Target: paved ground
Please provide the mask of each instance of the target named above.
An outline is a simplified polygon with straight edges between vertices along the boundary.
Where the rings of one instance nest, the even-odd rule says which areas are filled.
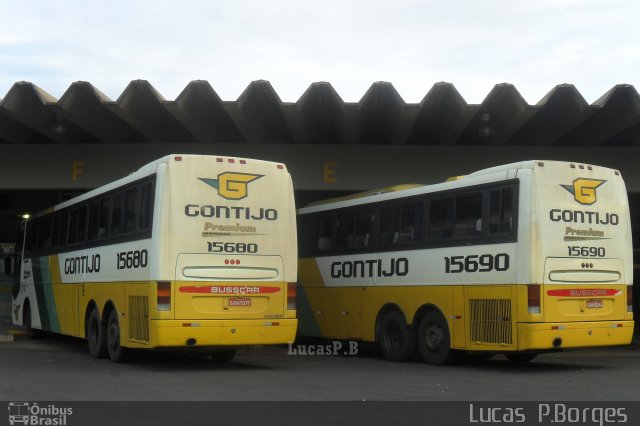
[[[450,367],[433,367],[418,363],[391,363],[383,360],[374,348],[362,348],[358,356],[310,356],[288,355],[288,347],[262,347],[240,352],[230,364],[222,365],[203,359],[193,359],[181,354],[142,354],[129,364],[116,364],[109,361],[89,358],[82,340],[59,336],[50,336],[40,340],[21,339],[0,345],[0,400],[125,401],[243,401],[347,401],[380,400],[394,401],[473,400],[481,401],[520,400],[609,401],[640,400],[640,349],[637,343],[632,346],[542,355],[529,365],[515,367],[499,355],[488,361],[472,362]]]
[[[541,355],[529,365],[515,366],[499,355],[488,361],[472,361],[449,367],[434,367],[418,363],[390,363],[383,359],[375,348],[361,345],[356,356],[307,356],[290,354],[288,346],[260,347],[240,351],[230,364],[218,364],[210,360],[191,357],[183,353],[139,353],[130,364],[118,364],[89,357],[84,340],[55,335],[36,340],[17,335],[14,342],[0,342],[0,401],[40,401],[55,401],[58,406],[73,408],[74,412],[66,424],[122,425],[193,424],[281,424],[285,425],[368,424],[398,424],[410,422],[446,425],[471,424],[471,413],[479,417],[482,404],[504,411],[509,407],[523,407],[527,415],[525,426],[558,423],[551,416],[541,423],[536,415],[540,405],[534,401],[547,401],[551,407],[559,401],[573,401],[589,410],[604,404],[619,408],[624,405],[631,424],[638,424],[640,417],[640,343],[637,338],[629,347],[607,348]],[[11,290],[10,283],[0,279],[0,336],[7,335],[11,328],[9,320]],[[9,417],[0,414],[0,424]],[[136,405],[135,401],[154,401]]]
[[[32,340],[19,336],[12,343],[0,343],[0,400],[117,401],[353,401],[372,400],[401,401],[475,401],[538,400],[603,401],[640,400],[640,344],[637,339],[628,347],[598,349],[541,355],[529,365],[515,366],[499,355],[487,361],[471,361],[451,367],[433,367],[418,363],[391,363],[383,360],[375,348],[360,345],[358,356],[308,356],[288,354],[289,347],[260,347],[240,351],[232,363],[220,365],[210,360],[190,358],[184,354],[141,353],[129,364],[118,364],[89,357],[84,340],[49,334],[45,339]],[[10,283],[5,279],[0,282],[0,335],[6,334],[9,326]]]

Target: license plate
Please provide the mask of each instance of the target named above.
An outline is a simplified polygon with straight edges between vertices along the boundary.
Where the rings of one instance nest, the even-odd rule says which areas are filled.
[[[602,299],[592,299],[587,301],[586,306],[588,308],[603,308],[604,304]]]
[[[251,306],[251,298],[232,298],[230,299],[229,300],[229,306],[238,306],[240,307]]]

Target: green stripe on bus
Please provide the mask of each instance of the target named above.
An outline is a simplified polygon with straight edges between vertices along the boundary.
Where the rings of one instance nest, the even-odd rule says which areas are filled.
[[[51,279],[51,275],[49,269],[48,257],[45,256],[32,259],[32,269],[38,309],[40,315],[41,325],[42,329],[48,330],[60,333],[60,329]]]

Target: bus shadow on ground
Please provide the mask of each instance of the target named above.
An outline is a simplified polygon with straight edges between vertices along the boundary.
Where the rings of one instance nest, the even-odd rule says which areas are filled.
[[[273,368],[259,363],[260,356],[252,356],[249,363],[244,355],[251,354],[255,348],[242,348],[238,349],[235,357],[230,361],[225,362],[212,359],[208,354],[202,351],[189,351],[183,348],[176,349],[148,350],[131,350],[127,361],[120,363],[124,368],[128,366],[150,370],[166,371],[205,370],[269,370]],[[32,349],[37,350],[83,356],[100,364],[107,363],[118,365],[109,361],[108,357],[104,359],[92,359],[88,353],[86,340],[70,336],[46,332],[42,332],[39,337],[34,339],[24,336],[17,337],[19,341],[29,343]],[[281,355],[286,357],[286,352]],[[272,357],[273,353],[266,356]]]
[[[503,354],[496,354],[489,356],[482,354],[464,354],[461,359],[451,365],[441,366],[425,365],[418,352],[414,359],[407,363],[412,364],[424,364],[425,368],[463,369],[474,370],[480,369],[508,373],[520,373],[524,374],[563,371],[587,371],[605,370],[611,367],[599,363],[596,357],[588,357],[588,350],[582,350],[568,351],[541,353],[533,361],[522,363],[509,361]],[[336,353],[335,356],[341,358],[356,358],[377,361],[387,364],[389,368],[406,363],[397,363],[386,360],[382,354],[377,344],[365,342],[358,342],[358,349],[357,354],[351,355],[341,352]],[[304,337],[296,340],[293,347],[329,347],[335,341],[312,337]],[[612,348],[618,351],[622,350],[630,352],[619,352],[618,357],[622,355],[631,358],[637,358],[632,346]],[[342,347],[346,349],[349,345],[349,341],[342,341]],[[576,364],[575,357],[580,357],[580,362]],[[310,360],[317,357],[309,356]]]

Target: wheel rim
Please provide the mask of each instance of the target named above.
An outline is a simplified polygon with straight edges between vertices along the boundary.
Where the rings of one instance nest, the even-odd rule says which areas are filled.
[[[433,352],[438,351],[442,346],[444,339],[444,332],[440,327],[435,324],[431,324],[425,332],[425,342],[428,349]]]

